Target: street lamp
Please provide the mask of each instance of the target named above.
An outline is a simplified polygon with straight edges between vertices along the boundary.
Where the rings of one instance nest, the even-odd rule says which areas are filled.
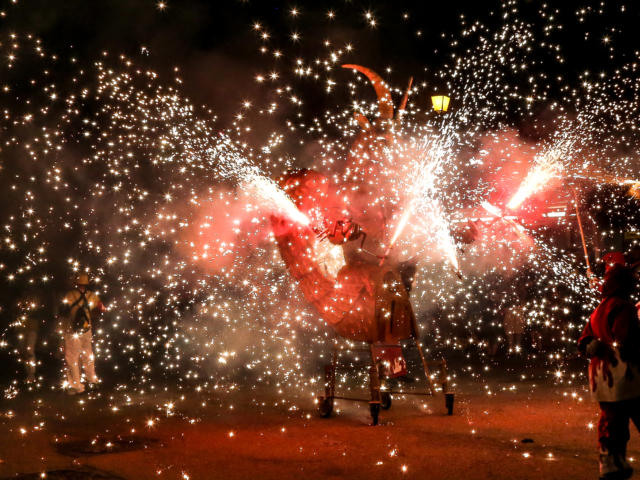
[[[443,95],[435,95],[430,97],[431,99],[434,110],[439,113],[446,112],[448,108],[450,101],[450,97]]]

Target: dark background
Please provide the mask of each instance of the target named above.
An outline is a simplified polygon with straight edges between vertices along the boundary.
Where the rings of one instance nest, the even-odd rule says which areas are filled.
[[[531,24],[540,38],[561,46],[565,63],[561,65],[546,61],[529,67],[532,73],[543,69],[551,79],[557,73],[563,74],[563,84],[573,84],[584,71],[598,72],[637,57],[640,41],[635,31],[640,15],[640,7],[633,2],[561,1],[480,2],[382,1],[277,2],[273,1],[172,1],[161,11],[154,0],[53,2],[45,0],[20,1],[16,3],[6,0],[0,8],[6,15],[0,19],[0,36],[6,38],[8,33],[31,33],[42,39],[45,50],[59,55],[59,60],[52,69],[54,73],[75,71],[78,66],[67,61],[74,56],[79,63],[89,65],[106,51],[113,57],[122,53],[167,75],[176,65],[180,68],[184,91],[198,103],[202,102],[223,114],[234,110],[244,98],[268,95],[268,86],[257,85],[254,79],[256,73],[269,71],[272,65],[286,75],[299,55],[305,58],[322,57],[327,48],[322,43],[329,38],[336,45],[351,42],[355,50],[345,60],[366,65],[381,73],[395,85],[404,85],[410,75],[433,81],[428,72],[440,67],[448,61],[452,48],[449,40],[458,37],[463,22],[467,25],[478,20],[490,28],[500,23],[506,11]],[[326,95],[322,87],[290,75],[292,82],[300,82],[305,92],[305,113],[321,111],[330,102],[339,102],[341,91]],[[261,45],[283,51],[282,59],[258,52]],[[271,36],[265,41],[251,26],[258,21]],[[375,28],[368,24],[364,12],[371,12],[376,20]],[[292,31],[301,34],[300,42],[291,41]],[[299,8],[300,14],[292,16],[291,8]],[[328,19],[327,11],[335,12],[335,19]],[[141,55],[142,46],[148,49],[148,55]],[[392,67],[392,74],[385,73],[386,67]],[[550,36],[542,33],[550,26]],[[605,36],[610,38],[609,44],[602,41]],[[335,74],[347,78],[348,72]],[[19,60],[14,71],[21,68]]]

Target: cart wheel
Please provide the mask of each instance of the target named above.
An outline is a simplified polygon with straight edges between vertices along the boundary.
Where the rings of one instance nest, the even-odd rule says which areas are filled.
[[[327,398],[322,396],[318,398],[318,412],[321,418],[327,418],[331,416],[333,409],[333,398]]]
[[[385,410],[387,410],[391,408],[392,402],[392,398],[390,393],[386,392],[382,392],[381,395],[381,408]]]
[[[445,396],[445,404],[447,411],[447,415],[450,415],[449,416],[453,414],[454,404],[454,394],[452,393],[446,393]]]
[[[372,425],[374,426],[378,425],[379,414],[380,410],[380,403],[370,403],[370,412],[372,420]]]

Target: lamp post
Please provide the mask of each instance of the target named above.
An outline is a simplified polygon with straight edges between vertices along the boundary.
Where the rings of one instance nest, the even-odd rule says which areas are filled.
[[[439,113],[446,112],[448,108],[450,101],[450,97],[443,95],[435,95],[431,97],[432,104],[434,110]]]

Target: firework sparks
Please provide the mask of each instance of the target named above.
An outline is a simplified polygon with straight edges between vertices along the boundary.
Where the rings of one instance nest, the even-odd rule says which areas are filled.
[[[288,196],[277,185],[273,180],[262,176],[251,174],[244,179],[241,188],[245,189],[255,196],[257,201],[265,203],[269,211],[284,216],[292,221],[304,226],[308,226],[310,222],[309,218],[296,207]]]
[[[0,120],[3,141],[0,174],[8,200],[1,220],[0,273],[12,318],[0,340],[0,349],[21,371],[38,363],[17,353],[34,318],[52,317],[54,308],[42,301],[42,290],[56,296],[72,273],[90,270],[96,289],[112,306],[96,335],[96,356],[106,370],[123,372],[117,390],[147,392],[169,377],[187,391],[234,391],[246,381],[308,393],[323,381],[311,367],[327,353],[327,331],[287,274],[269,222],[274,215],[290,221],[303,235],[336,212],[303,206],[304,198],[292,198],[273,180],[288,170],[307,168],[322,172],[341,197],[338,217],[358,226],[365,243],[347,247],[313,239],[309,251],[327,277],[337,281],[352,255],[374,263],[383,251],[390,268],[407,261],[418,266],[410,301],[421,319],[442,311],[431,333],[438,348],[462,351],[483,366],[491,345],[502,343],[500,314],[514,303],[524,302],[527,333],[544,347],[531,347],[531,359],[544,350],[554,381],[577,381],[558,364],[557,357],[572,351],[578,329],[596,298],[579,273],[582,250],[566,231],[575,228],[563,186],[583,186],[585,243],[603,249],[620,241],[632,249],[639,229],[636,198],[640,197],[638,129],[640,87],[635,63],[616,57],[602,74],[550,75],[551,71],[565,71],[562,45],[555,42],[553,32],[560,27],[547,11],[533,22],[520,21],[506,5],[491,26],[464,18],[459,32],[444,36],[447,61],[422,72],[405,72],[401,64],[388,67],[376,85],[388,100],[385,109],[368,100],[370,86],[360,74],[342,71],[336,66],[360,61],[360,39],[329,31],[320,48],[309,43],[318,33],[302,29],[314,10],[287,6],[285,31],[265,18],[247,20],[248,41],[256,42],[255,61],[245,75],[253,86],[232,106],[232,97],[193,102],[186,93],[197,89],[179,65],[165,76],[145,66],[161,53],[145,45],[141,61],[100,51],[88,58],[68,57],[73,74],[54,68],[60,57],[35,38],[14,33],[1,41],[3,113]],[[355,12],[377,35],[390,23],[381,11]],[[469,243],[458,242],[451,225],[469,221],[479,232]],[[435,115],[427,99],[444,92],[451,96],[451,112]],[[331,26],[346,22],[342,11],[323,10],[320,20]],[[183,7],[163,1],[149,7],[160,18]],[[393,99],[403,98],[400,115],[387,119]],[[628,188],[629,197],[610,194],[605,183]],[[23,386],[16,381],[5,389],[5,397],[15,397]],[[524,218],[539,199],[542,204],[538,217]],[[466,274],[459,281],[452,277],[449,266]],[[617,36],[608,34],[607,48],[613,48]],[[166,413],[179,411],[179,402],[172,402]],[[409,26],[416,15],[402,14]]]
[[[535,165],[528,174],[516,192],[507,204],[507,208],[511,210],[517,210],[528,198],[546,188],[551,180],[555,178],[559,178],[563,170],[554,156],[546,155],[538,160]]]

